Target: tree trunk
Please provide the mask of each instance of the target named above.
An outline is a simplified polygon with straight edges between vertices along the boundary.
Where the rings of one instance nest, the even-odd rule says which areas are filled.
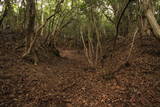
[[[123,9],[124,5],[127,5],[125,4],[129,1],[127,0],[122,1],[124,2],[120,1],[116,2],[117,3],[113,2],[110,1],[110,3],[114,11],[113,10],[114,14],[114,23],[117,24],[121,15],[121,13]],[[128,16],[129,10],[126,14],[125,13],[121,19],[121,22],[124,22],[120,24],[119,27],[119,34],[124,36],[128,34],[128,30],[129,24],[128,24],[131,19],[129,18],[128,17]]]
[[[10,0],[5,0],[4,8],[5,8],[4,12],[0,20],[0,27],[2,24],[4,19],[7,15],[10,7]]]
[[[43,23],[43,24],[38,27],[37,28],[34,32],[35,20],[35,15],[36,11],[35,6],[35,0],[27,0],[27,8],[28,10],[27,14],[28,18],[27,16],[28,21],[27,26],[26,45],[26,49],[24,54],[23,57],[24,58],[26,58],[31,55],[32,61],[34,61],[34,64],[37,64],[39,60],[38,55],[38,54],[43,56],[47,56],[48,53],[51,53],[52,55],[56,54],[56,56],[60,56],[59,53],[59,52],[54,46],[50,46],[53,44],[51,43],[47,44],[47,43],[43,41],[45,41],[43,37],[39,36],[41,33],[43,28],[47,25],[50,20],[51,19],[57,15],[60,11],[60,9],[59,9],[61,5],[64,1],[64,0],[59,1],[61,2],[57,2],[56,8],[53,14],[48,17]]]
[[[31,40],[34,33],[35,21],[35,0],[27,0],[27,7],[28,11],[27,9],[27,15],[26,15],[28,20],[27,21],[27,28],[26,43],[26,53],[28,49],[29,49],[30,45],[30,44],[32,40]]]
[[[160,27],[153,13],[153,9],[154,10],[151,4],[151,1],[149,0],[144,0],[142,5],[143,5],[144,12],[147,19],[151,27],[156,38],[160,40]]]
[[[35,0],[27,0],[27,7],[28,11],[27,9],[27,15],[26,15],[28,20],[27,21],[27,30],[26,28],[27,31],[26,36],[25,40],[26,38],[26,45],[25,52],[23,56],[23,58],[30,54],[32,54],[34,58],[33,57],[34,63],[35,64],[37,64],[37,58],[36,53],[34,48],[31,48],[31,45],[34,37],[34,33],[35,21],[35,16],[36,12],[35,5]]]
[[[33,33],[34,32],[35,20],[35,0],[27,0],[27,5],[28,9],[27,14],[28,19],[27,26],[27,32],[29,33]]]
[[[151,9],[148,9],[146,12],[146,16],[150,24],[157,39],[160,39],[160,28],[159,24],[158,24],[156,19]]]

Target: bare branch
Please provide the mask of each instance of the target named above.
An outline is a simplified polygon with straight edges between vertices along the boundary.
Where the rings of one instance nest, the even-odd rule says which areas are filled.
[[[127,4],[125,5],[124,9],[123,9],[118,21],[117,25],[116,26],[116,32],[113,46],[113,52],[115,49],[116,45],[116,41],[119,34],[119,28],[121,20],[125,12],[129,5],[132,0],[128,0]]]

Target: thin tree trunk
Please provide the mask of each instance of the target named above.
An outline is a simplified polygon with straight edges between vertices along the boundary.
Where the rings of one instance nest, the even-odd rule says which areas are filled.
[[[44,15],[43,4],[43,0],[41,0],[41,24],[45,23],[44,22]],[[41,32],[41,35],[43,35],[44,29],[44,27]]]
[[[10,0],[5,0],[5,4],[4,5],[5,9],[3,14],[0,20],[0,27],[2,25],[3,21],[8,14],[8,13],[10,6]]]

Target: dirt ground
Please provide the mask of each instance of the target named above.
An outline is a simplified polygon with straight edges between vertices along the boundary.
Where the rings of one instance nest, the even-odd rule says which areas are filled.
[[[113,57],[109,57],[106,48],[106,55],[107,57],[103,60],[104,64],[104,68],[95,69],[89,66],[83,54],[82,50],[70,49],[65,48],[63,49],[59,48],[62,58],[54,57],[54,56],[49,58],[44,61],[41,61],[38,65],[34,65],[30,62],[24,61],[21,57],[23,53],[23,47],[21,48],[18,47],[22,40],[23,36],[19,34],[0,34],[0,107],[160,107],[160,43],[151,36],[147,36],[143,37],[137,36],[135,42],[134,48],[131,56],[128,65],[124,65],[130,48],[131,38],[127,39],[122,39],[118,40],[118,43]],[[111,43],[106,43],[106,47],[107,46],[111,48]]]

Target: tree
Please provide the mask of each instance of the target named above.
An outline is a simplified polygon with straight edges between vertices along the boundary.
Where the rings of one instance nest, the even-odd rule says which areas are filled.
[[[29,54],[32,53],[34,55],[34,59],[35,63],[34,61],[35,65],[37,62],[37,57],[36,52],[34,48],[31,49],[31,46],[32,40],[34,36],[35,21],[36,11],[35,4],[35,0],[27,0],[27,6],[26,4],[27,8],[27,14],[26,12],[27,16],[26,14],[28,20],[27,21],[27,29],[26,27],[27,31],[25,38],[26,38],[25,41],[26,39],[25,43],[26,42],[25,52],[23,56],[24,57],[25,57]]]
[[[4,6],[4,10],[3,14],[0,19],[0,27],[2,25],[3,21],[8,14],[8,12],[11,6],[10,1],[11,0],[6,0],[4,1],[4,5],[3,8]]]
[[[153,8],[152,1],[150,0],[144,0],[142,1],[144,13],[151,27],[156,38],[160,40],[160,27],[154,15],[154,13],[155,13]]]

